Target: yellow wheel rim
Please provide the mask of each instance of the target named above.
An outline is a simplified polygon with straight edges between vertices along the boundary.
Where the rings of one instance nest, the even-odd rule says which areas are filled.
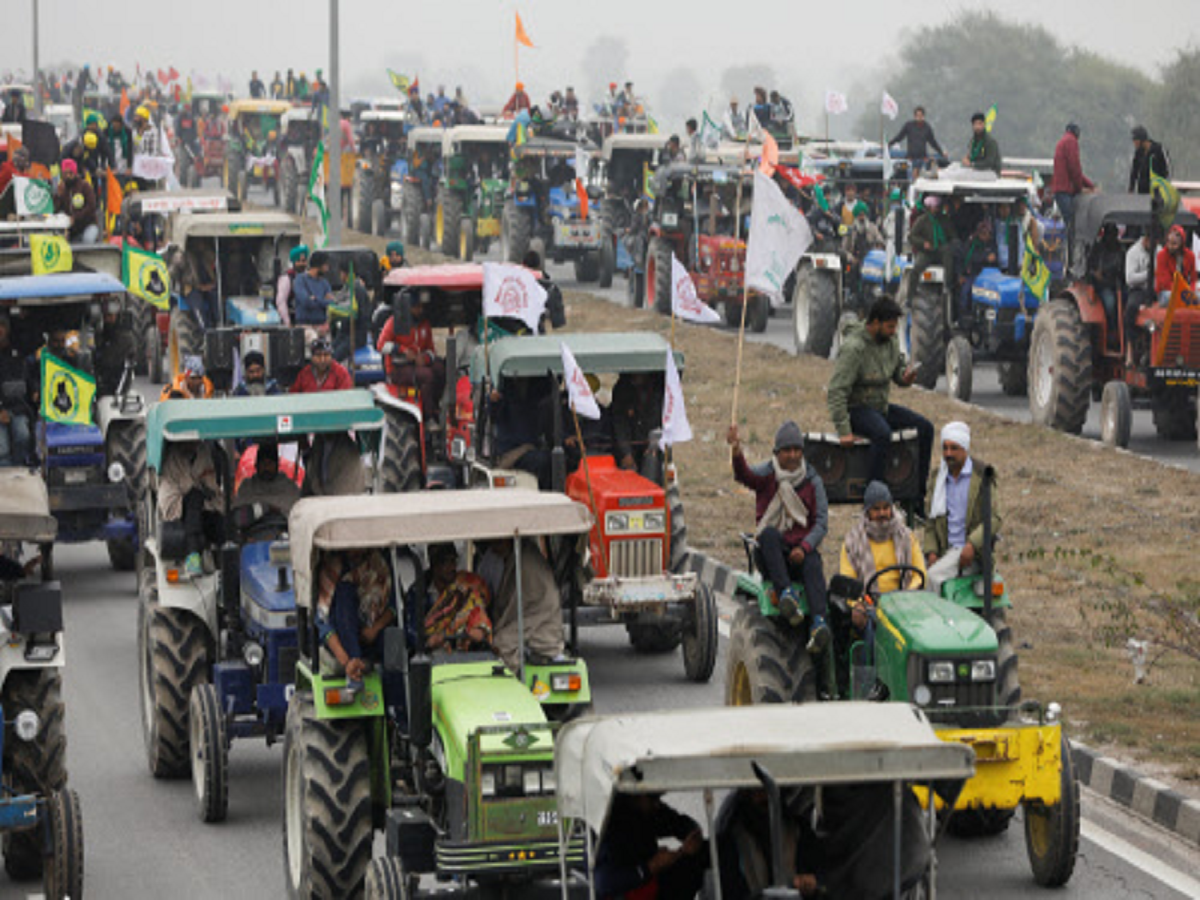
[[[738,663],[734,669],[729,693],[731,706],[749,706],[753,705],[749,676],[744,663]]]
[[[1026,806],[1025,810],[1027,830],[1030,850],[1039,859],[1045,858],[1050,852],[1052,837],[1051,833],[1052,827],[1051,825],[1054,809],[1038,810]]]
[[[465,261],[467,258],[467,235],[465,231],[460,231],[460,237],[459,258]]]
[[[436,227],[435,225],[437,243],[441,245],[444,238],[444,216],[443,207],[439,204],[437,208],[436,217]]]

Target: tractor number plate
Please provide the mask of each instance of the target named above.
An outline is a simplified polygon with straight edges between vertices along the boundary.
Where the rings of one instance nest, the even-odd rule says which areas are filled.
[[[664,213],[662,217],[662,225],[669,227],[676,227],[678,224],[678,215],[675,213]]]
[[[64,484],[81,484],[86,483],[88,473],[84,468],[77,470],[69,470],[64,473]]]
[[[556,827],[558,822],[557,812],[553,810],[547,811],[539,811],[537,814],[537,823],[538,827]]]

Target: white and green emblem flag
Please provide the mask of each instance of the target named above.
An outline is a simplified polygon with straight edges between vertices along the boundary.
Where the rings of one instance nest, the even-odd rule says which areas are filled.
[[[37,179],[22,177],[13,177],[12,182],[12,190],[14,191],[15,209],[17,216],[42,216],[52,214],[54,210],[53,193],[50,186],[47,182]]]
[[[786,198],[776,183],[760,171],[756,171],[754,177],[753,205],[746,255],[746,286],[770,297],[776,302],[782,302],[784,284],[813,240],[813,235],[806,219]]]
[[[316,150],[310,178],[308,196],[318,210],[320,234],[319,245],[324,248],[328,242],[328,212],[325,195],[324,149],[323,144],[318,144]]]

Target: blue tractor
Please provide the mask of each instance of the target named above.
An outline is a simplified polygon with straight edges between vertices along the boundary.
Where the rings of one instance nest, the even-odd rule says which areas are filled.
[[[282,735],[298,651],[295,603],[285,510],[240,498],[235,485],[250,476],[261,442],[279,443],[281,465],[277,478],[304,480],[303,493],[326,492],[309,478],[318,461],[301,469],[302,452],[290,454],[287,446],[311,444],[313,455],[322,456],[322,442],[355,434],[359,447],[377,455],[385,417],[365,390],[332,393],[225,399],[207,402],[168,400],[155,406],[150,415],[146,517],[154,528],[144,547],[139,592],[139,666],[144,735],[150,770],[155,777],[192,776],[197,810],[203,822],[223,821],[228,807],[230,744],[237,738],[264,738],[269,746]],[[165,462],[180,445],[199,441],[209,446],[221,485],[226,534],[223,544],[205,549],[201,573],[188,577],[182,562],[189,549],[181,521],[164,521],[158,505]]]
[[[135,333],[140,303],[129,296],[123,283],[112,276],[92,271],[10,277],[0,280],[0,308],[11,320],[11,343],[28,361],[24,382],[3,385],[7,408],[19,408],[28,420],[33,443],[31,459],[14,461],[38,467],[48,487],[50,510],[58,522],[57,541],[71,543],[104,540],[114,569],[133,570],[138,546],[137,499],[145,468],[145,402],[133,388],[133,369],[138,352]],[[46,348],[69,367],[43,372],[41,357]],[[52,545],[43,552],[44,577],[53,577]],[[55,402],[42,404],[42,394],[52,391]],[[88,384],[94,385],[93,400],[87,401]],[[43,377],[51,378],[51,384],[43,386]]]

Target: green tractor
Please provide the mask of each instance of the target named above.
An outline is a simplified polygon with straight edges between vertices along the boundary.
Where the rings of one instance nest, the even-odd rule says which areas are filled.
[[[726,686],[726,705],[856,700],[911,703],[922,709],[944,740],[974,747],[977,771],[955,803],[948,827],[964,837],[1004,832],[1018,806],[1023,807],[1027,851],[1035,881],[1045,887],[1061,886],[1071,878],[1077,856],[1080,824],[1079,787],[1057,703],[1022,702],[1012,630],[1005,619],[1012,602],[994,569],[991,509],[995,472],[987,467],[983,497],[984,545],[982,573],[948,580],[937,595],[926,588],[923,570],[898,566],[879,571],[866,585],[838,574],[830,583],[830,605],[849,618],[848,604],[870,597],[874,604],[865,630],[833,645],[817,665],[807,652],[808,610],[802,585],[794,585],[806,621],[795,627],[781,617],[769,585],[759,573],[753,536],[743,535],[750,573],[738,575],[735,590],[737,610],[731,629]],[[846,450],[830,436],[808,435],[805,458],[825,479],[830,503],[862,502],[867,449],[865,440]],[[892,494],[900,502],[914,497],[915,435],[897,437],[889,467]],[[878,576],[891,571],[915,575],[915,588],[878,595]]]
[[[477,253],[486,253],[491,243],[500,237],[504,197],[507,186],[510,151],[507,139],[508,127],[501,125],[460,125],[447,130],[443,142],[443,167],[439,185],[434,227],[435,245],[448,257],[471,261]]]
[[[560,872],[553,752],[558,719],[567,720],[591,708],[586,665],[579,659],[548,661],[526,652],[524,620],[518,619],[520,664],[514,672],[489,651],[446,652],[426,649],[424,624],[429,586],[423,557],[433,543],[454,543],[462,561],[474,559],[479,542],[512,542],[515,574],[522,572],[521,553],[538,552],[534,543],[542,540],[554,556],[579,553],[592,524],[587,508],[563,496],[522,491],[458,491],[301,500],[292,511],[289,528],[300,652],[285,733],[284,796],[284,864],[289,898],[357,897],[365,888],[367,898],[411,898],[425,895],[421,885],[435,877],[442,891],[453,881],[461,891],[495,892],[495,896],[526,896]],[[324,554],[359,550],[379,550],[388,558],[396,623],[382,632],[382,658],[354,689],[317,639],[316,589]],[[584,857],[582,836],[568,846],[565,861],[577,867]],[[387,853],[372,860],[375,830],[385,832]],[[515,575],[517,616],[525,615],[520,574]]]

